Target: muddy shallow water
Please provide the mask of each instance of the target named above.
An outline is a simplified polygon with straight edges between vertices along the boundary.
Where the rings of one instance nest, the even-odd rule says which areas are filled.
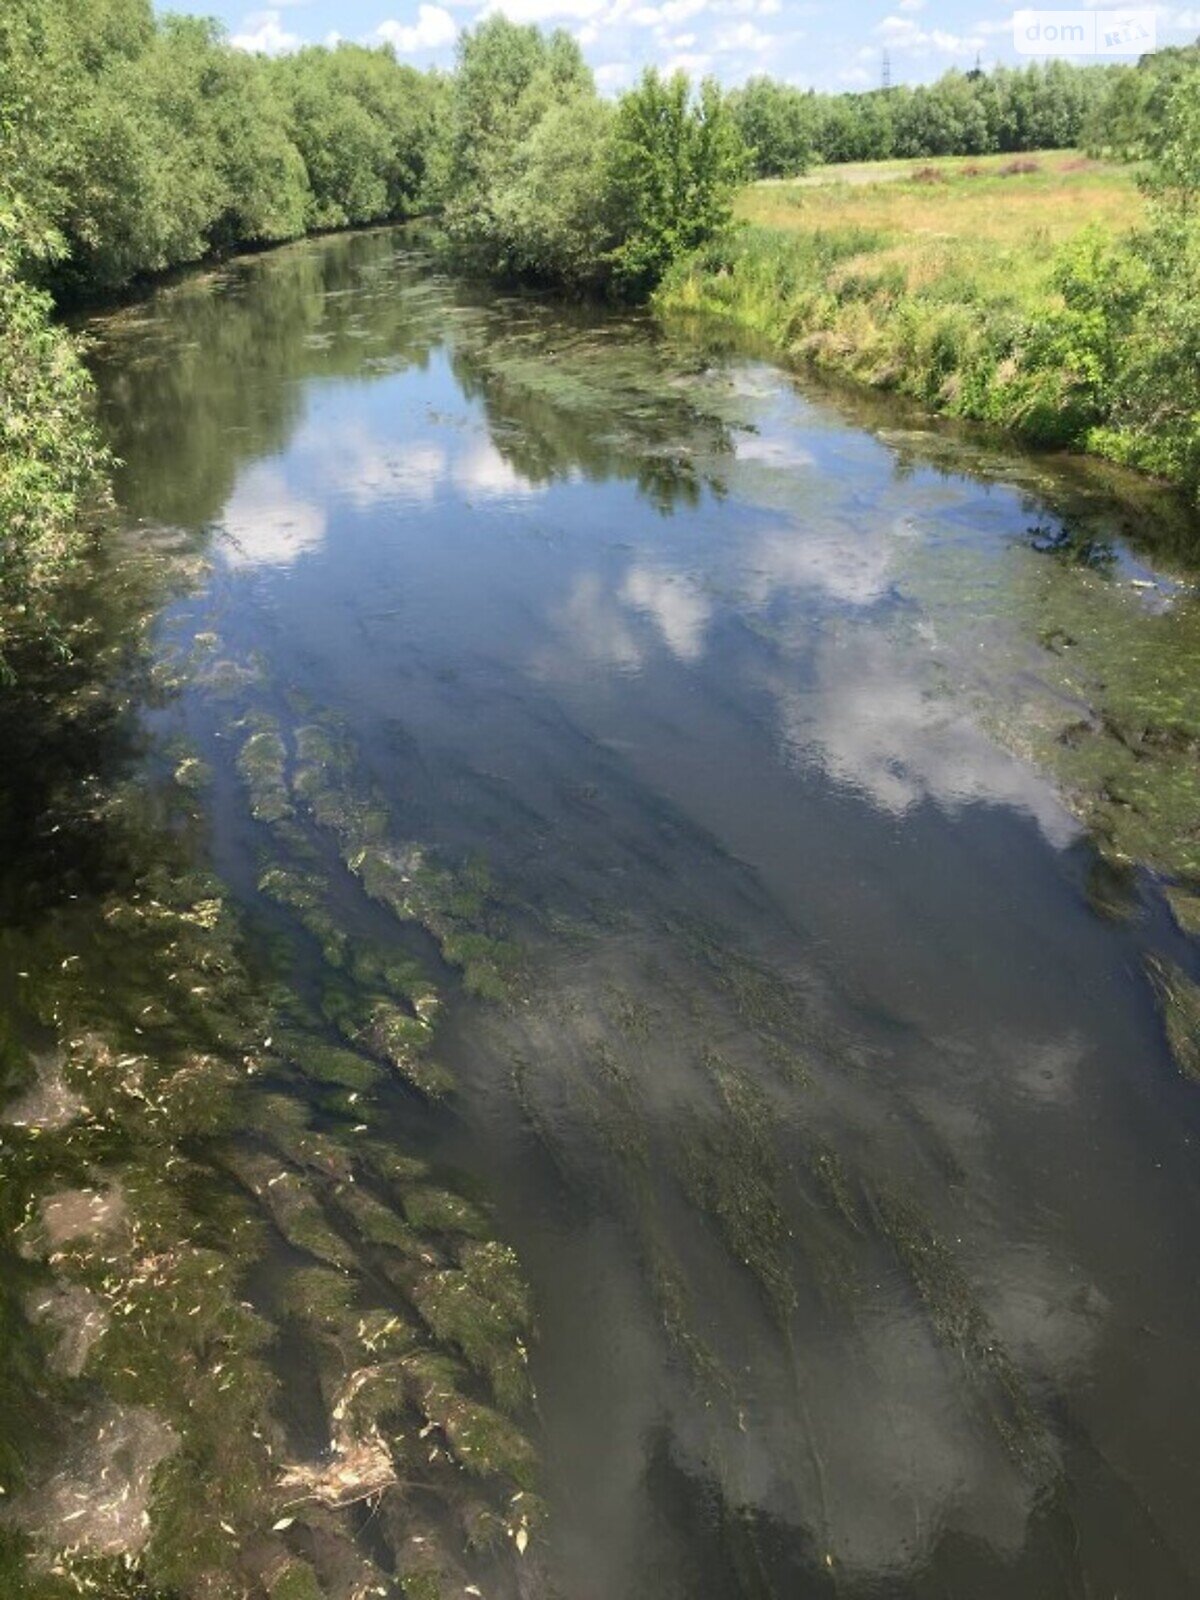
[[[1200,1590],[1200,1165],[1200,915],[1200,598],[1187,552],[1200,538],[1169,506],[1096,470],[1004,453],[897,411],[823,394],[699,331],[473,293],[437,275],[402,232],[299,245],[184,282],[97,324],[94,363],[119,469],[119,516],[75,605],[76,661],[31,678],[6,710],[4,1042],[7,1397],[0,1409],[5,1568],[49,1595],[75,1580],[201,1596],[560,1595],[575,1600],[730,1600],[736,1596],[1188,1597]]]

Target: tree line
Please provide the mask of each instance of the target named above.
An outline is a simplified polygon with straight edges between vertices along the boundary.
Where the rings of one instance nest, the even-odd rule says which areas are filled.
[[[733,114],[760,177],[798,175],[814,164],[901,158],[913,159],[1072,147],[1079,144],[1107,100],[1121,68],[1104,65],[1079,66],[1061,59],[1014,68],[948,72],[931,85],[893,87],[858,93],[827,94],[801,90],[765,76],[753,78],[730,96]]]
[[[86,7],[57,0],[6,0],[0,20],[0,107],[6,123],[0,182],[25,202],[25,224],[40,244],[41,276],[60,296],[112,291],[136,279],[238,244],[277,242],[313,230],[407,216],[425,204],[430,152],[448,90],[447,79],[399,64],[390,52],[347,45],[336,50],[312,49],[276,61],[231,49],[216,23],[193,17],[153,15],[151,0],[88,0]]]
[[[919,159],[1083,147],[1091,153],[1136,160],[1152,154],[1156,132],[1164,126],[1166,103],[1173,88],[1195,63],[1197,45],[1163,49],[1131,64],[1080,65],[1059,59],[991,70],[949,71],[932,84],[832,94],[800,89],[766,76],[755,77],[729,95],[729,106],[757,177],[796,177],[815,165],[898,158]]]

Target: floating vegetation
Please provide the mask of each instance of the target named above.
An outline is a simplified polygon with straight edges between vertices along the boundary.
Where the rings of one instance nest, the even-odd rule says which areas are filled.
[[[187,790],[200,790],[208,786],[212,777],[212,769],[204,760],[197,756],[192,755],[181,758],[174,771],[175,782],[181,787]]]
[[[427,1185],[420,1184],[404,1192],[403,1201],[405,1215],[414,1227],[426,1233],[460,1234],[479,1239],[488,1237],[491,1231],[490,1222],[477,1207],[457,1194]]]
[[[358,1092],[368,1091],[379,1086],[385,1076],[382,1068],[363,1054],[332,1044],[316,1036],[286,1032],[272,1041],[274,1053],[298,1067],[303,1075],[315,1083],[342,1087]]]
[[[860,1234],[862,1230],[855,1193],[841,1157],[834,1149],[823,1143],[814,1143],[809,1155],[810,1168],[827,1203],[844,1221],[855,1234]]]
[[[350,852],[348,863],[370,896],[388,906],[400,920],[417,922],[437,938],[445,961],[461,969],[466,989],[482,998],[501,1001],[510,997],[523,968],[519,950],[506,938],[491,931],[489,924],[495,916],[488,887],[472,869],[459,876],[433,862],[422,849],[414,845],[396,849],[368,845]]]
[[[295,731],[296,763],[294,787],[297,800],[308,810],[319,825],[334,832],[344,847],[380,840],[386,835],[388,820],[386,803],[378,792],[358,793],[353,786],[357,762],[353,746],[345,734],[317,724],[305,724]]]
[[[401,1363],[407,1391],[428,1421],[441,1431],[455,1459],[476,1476],[504,1476],[526,1491],[533,1486],[536,1458],[528,1439],[503,1415],[466,1397],[460,1389],[464,1376],[460,1365],[439,1355],[421,1354],[405,1358]]]
[[[1151,955],[1146,958],[1147,966],[1161,1013],[1169,1047],[1179,1069],[1188,1077],[1200,1080],[1200,986],[1176,965],[1161,957]]]
[[[295,1248],[335,1267],[350,1269],[357,1258],[352,1248],[332,1226],[302,1173],[285,1167],[268,1155],[251,1152],[231,1152],[226,1158],[232,1171],[261,1202],[284,1239]]]
[[[412,1291],[415,1304],[438,1341],[458,1348],[470,1363],[486,1375],[497,1400],[504,1408],[515,1409],[527,1402],[530,1393],[526,1365],[526,1345],[531,1321],[527,1294],[512,1251],[493,1241],[467,1244],[462,1248],[459,1267],[427,1274],[417,1281]]]
[[[697,505],[705,487],[720,493],[721,485],[710,464],[729,452],[729,431],[719,414],[720,380],[704,380],[704,363],[694,363],[690,381],[680,381],[678,350],[665,350],[657,341],[629,337],[632,325],[616,318],[596,327],[573,327],[539,317],[536,308],[509,301],[503,319],[488,322],[486,340],[462,339],[456,351],[455,367],[467,393],[481,393],[492,432],[512,470],[533,483],[545,483],[575,471],[632,479],[653,504],[664,510],[678,504]]]
[[[259,892],[292,912],[300,924],[319,944],[324,959],[332,966],[341,967],[345,964],[348,941],[347,934],[327,906],[325,895],[309,875],[281,866],[272,866],[263,872],[258,881]]]
[[[938,659],[951,668],[961,702],[977,708],[983,727],[1022,761],[1034,761],[1053,778],[1065,803],[1085,823],[1099,848],[1115,862],[1140,864],[1185,881],[1200,877],[1200,681],[1194,667],[1200,648],[1200,607],[1196,595],[1163,579],[1163,594],[1147,580],[1124,581],[1088,565],[1064,567],[1012,548],[999,571],[994,549],[964,542],[950,548],[943,542],[907,550],[900,584],[928,618],[926,633],[938,639]],[[1148,606],[1147,586],[1157,599]]]

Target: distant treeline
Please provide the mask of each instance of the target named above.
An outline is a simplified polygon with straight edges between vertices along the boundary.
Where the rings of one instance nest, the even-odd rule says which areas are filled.
[[[1109,94],[1115,68],[1108,66],[1078,66],[1058,60],[1014,69],[999,67],[989,73],[951,71],[930,86],[899,86],[862,93],[823,94],[799,90],[766,77],[754,78],[730,96],[736,121],[752,154],[757,176],[798,175],[816,162],[835,163],[893,158],[920,158],[1071,147],[1080,143],[1085,127]]]
[[[1192,48],[1163,50],[1134,65],[1077,65],[1060,59],[989,71],[950,71],[930,86],[900,86],[859,93],[826,94],[802,90],[765,76],[755,78],[730,94],[730,107],[758,177],[795,176],[816,164],[900,158],[914,159],[1080,147],[1130,158],[1147,154],[1147,141],[1161,124],[1165,97],[1196,51]]]

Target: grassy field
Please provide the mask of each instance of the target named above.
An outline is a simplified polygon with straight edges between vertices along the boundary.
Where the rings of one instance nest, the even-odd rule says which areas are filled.
[[[927,162],[885,161],[819,168],[799,180],[767,180],[748,187],[738,199],[737,216],[748,223],[786,230],[830,230],[846,227],[868,228],[907,238],[951,238],[1012,248],[1060,243],[1091,222],[1118,232],[1138,221],[1143,206],[1130,166],[1092,160],[1075,152],[1053,151],[1028,154],[944,159]]]
[[[1091,337],[1062,293],[1066,276],[1091,273],[1104,250],[1142,220],[1145,210],[1132,168],[1091,160],[1076,151],[1013,156],[877,163],[825,168],[800,180],[758,182],[739,195],[734,236],[673,267],[657,296],[660,310],[718,315],[765,337],[788,358],[912,395],[936,410],[997,424],[1037,443],[1099,448],[1087,430],[1089,351],[1075,361],[1076,347]]]

